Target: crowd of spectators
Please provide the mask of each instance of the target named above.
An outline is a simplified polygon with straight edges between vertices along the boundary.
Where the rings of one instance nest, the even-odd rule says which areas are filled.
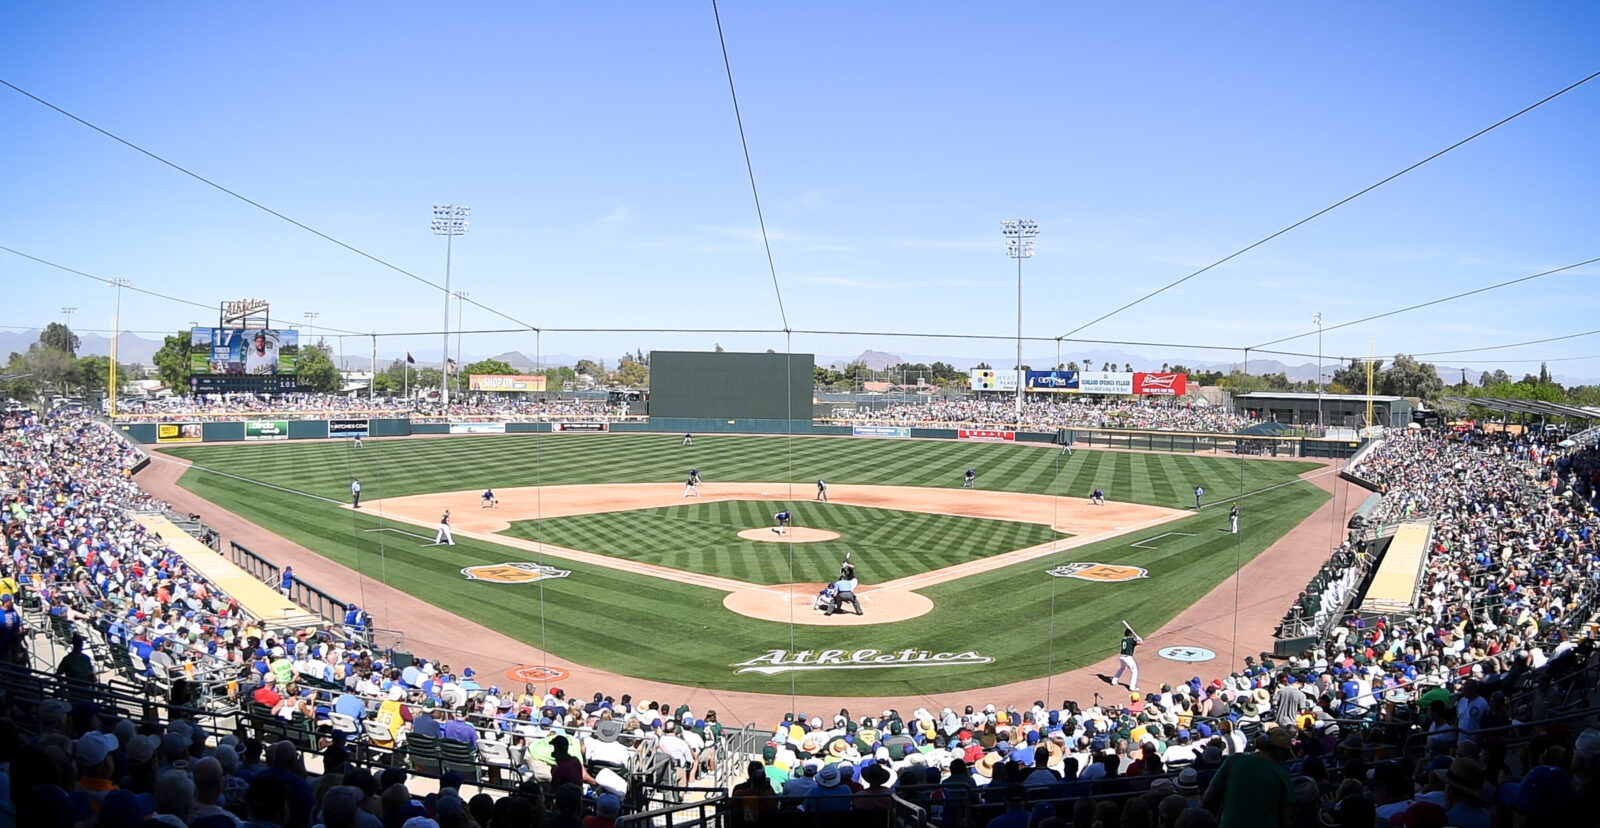
[[[617,418],[623,416],[623,409],[602,399],[523,398],[519,396],[475,393],[444,404],[438,399],[314,394],[257,395],[245,393],[118,399],[117,416],[120,422],[235,421],[268,417],[290,419],[326,419],[330,417],[403,418],[438,418],[461,422],[482,421],[539,422],[575,418]]]
[[[890,807],[891,795],[922,806],[943,826],[981,819],[1001,828],[1050,828],[1059,823],[1141,826],[1260,825],[1586,825],[1600,820],[1600,732],[1553,718],[1584,674],[1594,648],[1582,637],[1600,567],[1594,544],[1600,461],[1593,449],[1423,431],[1394,437],[1364,458],[1362,471],[1387,491],[1374,522],[1428,518],[1435,523],[1419,604],[1409,616],[1345,619],[1326,640],[1291,659],[1250,658],[1229,673],[1099,701],[1015,704],[785,717],[731,795],[728,819],[757,825],[777,811],[872,812]],[[33,583],[44,611],[104,622],[112,646],[126,646],[141,670],[174,676],[186,661],[229,664],[254,714],[309,723],[322,733],[322,777],[310,775],[295,745],[210,733],[183,721],[101,724],[93,705],[49,702],[0,721],[0,772],[10,768],[8,803],[17,825],[137,825],[151,815],[170,825],[358,825],[547,826],[616,818],[626,786],[617,778],[664,767],[669,781],[689,783],[713,767],[721,727],[714,712],[696,714],[686,705],[605,695],[575,700],[558,689],[501,688],[426,657],[402,667],[363,643],[360,610],[347,619],[358,635],[265,629],[129,520],[121,508],[154,505],[128,476],[137,455],[104,425],[63,414],[0,421],[0,485],[7,550],[4,588]],[[524,796],[466,799],[448,777],[439,795],[413,796],[401,770],[353,768],[342,737],[346,722],[358,723],[351,736],[393,750],[433,740],[456,741],[531,777]]]
[[[1121,429],[1232,434],[1259,421],[1197,400],[1160,400],[1153,398],[1126,398],[1092,395],[1058,395],[1046,400],[1036,395],[1025,400],[1019,425],[1014,397],[941,399],[891,404],[884,408],[836,409],[834,419],[862,423],[951,428],[966,427],[1017,427],[1027,430],[1053,430],[1059,428],[1098,429]]]

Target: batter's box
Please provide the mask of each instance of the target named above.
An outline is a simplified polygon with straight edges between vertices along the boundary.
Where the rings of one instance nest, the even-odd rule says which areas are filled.
[[[1131,543],[1129,547],[1156,551],[1158,547],[1145,545],[1151,542],[1170,536],[1175,536],[1194,537],[1194,533],[1172,532],[1168,532],[1162,534]]]

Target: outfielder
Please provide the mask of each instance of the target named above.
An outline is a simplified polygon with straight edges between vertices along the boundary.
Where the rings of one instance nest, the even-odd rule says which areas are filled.
[[[772,528],[774,532],[781,535],[785,534],[791,519],[791,514],[789,510],[783,510],[773,516],[778,525]]]
[[[480,508],[498,508],[498,497],[493,493],[492,488],[486,489],[481,498]]]
[[[817,493],[814,500],[822,502],[828,502],[827,485],[823,479],[817,479]]]
[[[1124,635],[1121,641],[1119,658],[1121,665],[1113,677],[1111,683],[1116,686],[1125,672],[1130,672],[1129,689],[1134,692],[1138,691],[1138,677],[1139,669],[1134,657],[1135,650],[1138,645],[1143,643],[1143,639],[1136,634],[1126,621],[1123,621]]]
[[[455,545],[450,526],[450,513],[447,508],[442,515],[439,521],[434,545]]]
[[[696,497],[700,496],[699,488],[701,481],[697,468],[691,468],[687,481],[684,497],[688,497],[692,495]]]
[[[683,446],[692,445],[692,433],[686,433],[681,444]]]

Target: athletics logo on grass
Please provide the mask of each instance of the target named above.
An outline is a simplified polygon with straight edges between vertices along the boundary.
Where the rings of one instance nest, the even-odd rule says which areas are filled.
[[[994,659],[969,650],[961,653],[937,652],[909,648],[899,651],[884,652],[876,649],[802,651],[796,652],[780,649],[771,650],[760,656],[732,665],[736,674],[755,672],[767,675],[803,671],[881,669],[903,667],[936,667],[981,665],[993,663]]]
[[[1146,569],[1134,566],[1116,565],[1088,562],[1077,562],[1049,569],[1048,574],[1057,577],[1069,577],[1090,581],[1106,583],[1130,581],[1149,577]]]
[[[563,578],[570,575],[570,571],[528,562],[507,562],[502,564],[473,566],[460,569],[461,574],[470,580],[481,580],[495,583],[510,584],[530,583],[544,579]]]

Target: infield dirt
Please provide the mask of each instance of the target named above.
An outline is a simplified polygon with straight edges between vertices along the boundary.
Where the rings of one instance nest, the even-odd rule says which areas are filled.
[[[836,484],[830,487],[830,503],[1040,524],[1073,536],[857,589],[865,614],[823,615],[810,609],[821,584],[760,585],[703,573],[688,572],[499,534],[514,522],[679,505],[689,500],[786,501],[789,487],[782,483],[752,483],[703,484],[699,498],[684,498],[680,483],[599,484],[499,489],[499,507],[480,509],[477,491],[434,493],[369,501],[362,510],[426,528],[437,524],[438,516],[448,509],[454,534],[549,556],[721,590],[728,593],[722,604],[730,611],[761,620],[822,626],[850,626],[894,623],[923,615],[935,608],[932,601],[915,590],[1001,568],[1188,516],[1192,512],[1148,505],[1109,502],[1103,506],[1092,506],[1087,499],[984,490]],[[747,530],[755,540],[783,542],[787,539],[763,526]],[[804,522],[804,508],[795,508],[797,522]],[[797,525],[790,532],[819,531]]]

